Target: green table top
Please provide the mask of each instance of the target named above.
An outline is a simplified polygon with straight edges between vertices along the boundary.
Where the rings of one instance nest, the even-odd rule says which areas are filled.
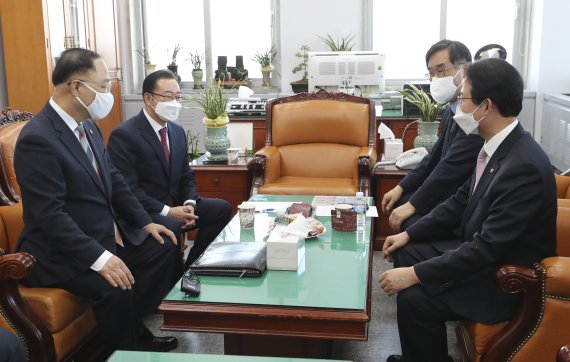
[[[177,353],[142,352],[135,351],[115,351],[108,360],[108,362],[191,362],[307,362],[324,361],[319,359],[289,358],[267,357],[238,356],[230,355],[217,355],[199,354]],[[332,362],[336,361],[341,362],[341,360],[326,360]]]
[[[187,297],[179,290],[179,282],[165,298],[165,302],[174,301],[267,305],[365,310],[370,257],[370,240],[372,219],[367,218],[365,233],[347,232],[332,230],[330,217],[316,217],[324,224],[326,231],[322,236],[305,240],[305,259],[298,271],[288,271],[266,270],[261,277],[247,278],[212,276],[201,276],[201,294],[197,297]],[[240,229],[238,216],[236,215],[215,241],[262,241],[267,234],[267,228],[271,214],[256,213],[255,229]],[[255,195],[249,200],[255,202],[312,202],[313,196],[287,196]]]

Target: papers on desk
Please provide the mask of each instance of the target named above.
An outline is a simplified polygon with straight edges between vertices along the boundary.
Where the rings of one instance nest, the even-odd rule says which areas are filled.
[[[331,211],[334,210],[334,205],[324,205],[320,206],[316,206],[316,213],[315,211],[316,216],[331,216]],[[378,212],[376,206],[369,206],[369,208],[366,213],[366,217],[378,217]]]
[[[345,203],[352,204],[354,201],[354,197],[348,196],[315,196],[312,205],[316,206],[315,216],[330,216],[335,204],[340,204]],[[286,210],[293,202],[250,202],[256,206],[256,213],[268,213],[268,212],[280,214],[284,214]],[[378,212],[376,206],[370,206],[366,214],[367,217],[378,217]]]

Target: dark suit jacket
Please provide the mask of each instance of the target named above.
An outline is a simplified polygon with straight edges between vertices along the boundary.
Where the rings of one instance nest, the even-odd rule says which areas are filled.
[[[555,255],[556,241],[556,221],[557,205],[555,181],[548,157],[519,123],[502,143],[490,159],[473,195],[474,176],[464,184],[456,194],[437,207],[429,214],[407,229],[411,242],[424,242],[436,237],[450,236],[449,229],[454,228],[462,242],[458,248],[444,253],[438,257],[416,264],[414,268],[423,286],[432,293],[444,292],[442,296],[450,301],[451,308],[466,318],[486,323],[492,323],[512,317],[518,305],[516,296],[509,295],[501,290],[495,278],[496,269],[505,264],[514,264],[528,267],[546,257]]]
[[[431,151],[416,168],[410,171],[400,184],[404,191],[414,193],[409,200],[416,209],[416,213],[426,214],[438,204],[454,194],[457,190],[471,175],[476,164],[477,155],[483,144],[483,139],[477,135],[466,135],[460,128],[453,119],[454,113],[449,105],[444,112],[441,123],[441,135]]]
[[[164,153],[159,139],[142,111],[140,113],[122,124],[113,131],[108,141],[108,150],[111,160],[122,173],[133,192],[143,205],[146,211],[152,214],[159,214],[165,205],[174,206],[179,206],[189,199],[198,199],[194,175],[189,165],[186,138],[184,128],[173,122],[168,122],[168,134],[170,150],[170,169],[167,169]]]
[[[18,250],[32,254],[38,262],[32,275],[28,280],[28,284],[47,286],[68,280],[88,269],[106,249],[115,254],[114,221],[118,223],[119,216],[136,228],[141,228],[152,222],[150,218],[130,191],[121,174],[111,163],[106,154],[99,129],[91,120],[84,121],[86,134],[100,169],[100,178],[89,161],[76,136],[48,103],[21,131],[15,148],[14,165],[22,193],[23,211],[25,226],[20,238]],[[148,234],[143,232],[136,235],[123,233],[123,239],[135,244],[140,244]]]

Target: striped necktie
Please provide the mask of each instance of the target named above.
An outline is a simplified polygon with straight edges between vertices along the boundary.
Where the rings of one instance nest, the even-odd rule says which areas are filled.
[[[99,173],[96,161],[92,150],[89,144],[88,140],[86,136],[84,127],[82,123],[81,123],[77,126],[76,130],[78,131],[79,135],[79,141],[89,160],[92,165],[97,173],[98,175]]]

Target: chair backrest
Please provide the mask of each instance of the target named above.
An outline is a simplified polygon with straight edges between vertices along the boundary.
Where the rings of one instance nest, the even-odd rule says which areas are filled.
[[[557,253],[559,256],[570,257],[570,207],[558,207],[557,222]]]
[[[0,128],[0,143],[2,160],[5,176],[14,191],[17,195],[21,195],[20,189],[16,177],[16,175],[13,163],[15,146],[19,135],[22,129],[28,121],[26,120],[16,123],[12,123]]]
[[[267,115],[266,146],[282,146],[300,144],[322,143],[341,144],[360,147],[375,146],[375,114],[374,101],[367,98],[352,96],[341,93],[331,93],[323,91],[315,93],[303,93],[293,96],[274,99],[268,101],[266,109]]]
[[[556,174],[555,173],[555,177],[557,189],[557,198],[560,199],[570,199],[570,176],[563,176]]]
[[[6,253],[12,253],[14,252],[24,225],[23,220],[23,212],[21,202],[13,205],[0,207],[0,248],[4,249]]]

